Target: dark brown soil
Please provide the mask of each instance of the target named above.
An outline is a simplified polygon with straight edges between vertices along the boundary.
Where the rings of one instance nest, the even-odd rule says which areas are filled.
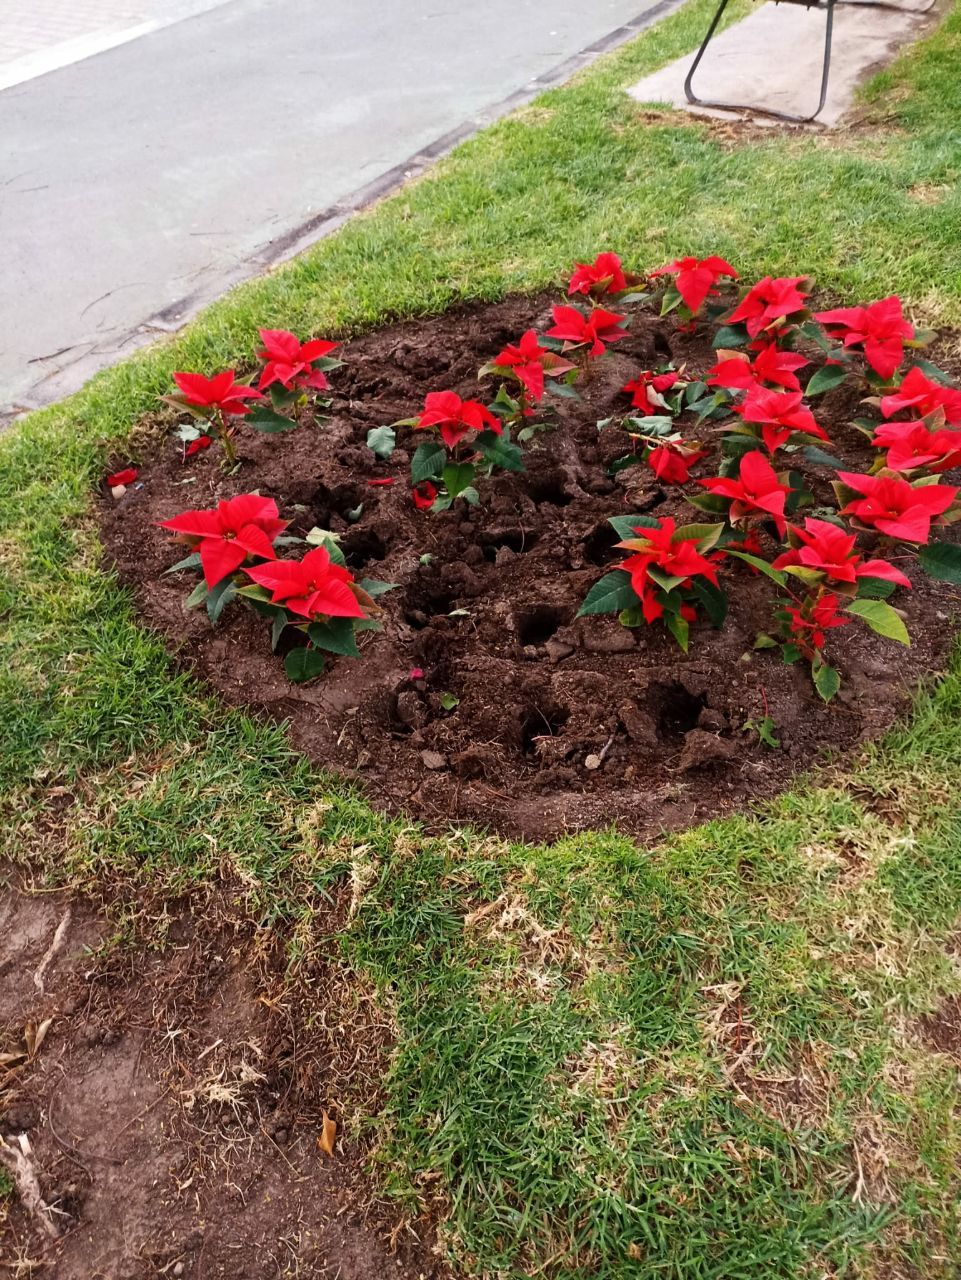
[[[955,995],[946,998],[936,1011],[919,1019],[918,1026],[922,1038],[925,1044],[939,1052],[947,1054],[961,1064],[961,997]]]
[[[705,336],[678,333],[673,323],[636,311],[631,336],[601,360],[581,402],[556,400],[555,427],[535,438],[523,475],[500,474],[484,486],[480,507],[433,515],[415,511],[407,491],[410,433],[399,430],[399,451],[383,464],[364,445],[368,429],[416,414],[427,391],[449,387],[476,396],[476,369],[529,326],[549,323],[549,297],[454,309],[444,316],[393,326],[348,343],[329,421],[281,437],[241,434],[241,471],[225,480],[214,455],[182,468],[171,440],[145,462],[139,486],[100,506],[107,556],[133,591],[145,621],[162,631],[172,648],[230,702],[289,721],[293,741],[316,761],[360,782],[374,804],[420,817],[433,827],[466,820],[512,835],[546,839],[613,823],[641,837],[696,822],[772,793],[824,756],[877,736],[890,725],[921,677],[938,671],[948,647],[957,593],[915,574],[915,590],[899,594],[913,642],[909,651],[854,624],[832,635],[828,651],[844,677],[842,692],[829,707],[819,701],[804,665],[785,667],[776,653],[751,651],[755,634],[770,626],[772,585],[743,566],[726,568],[732,610],[723,631],[698,622],[686,658],[661,628],[628,631],[611,618],[574,619],[590,585],[621,558],[608,516],[644,512],[698,519],[677,488],[660,488],[640,466],[608,475],[610,461],[626,452],[628,439],[617,426],[598,431],[596,422],[629,407],[619,388],[638,370],[673,361],[700,375],[715,361]],[[384,598],[386,631],[366,638],[361,660],[338,659],[315,683],[291,687],[270,648],[268,624],[235,604],[213,631],[202,611],[186,613],[181,606],[194,578],[161,575],[179,556],[156,521],[252,489],[275,498],[297,533],[318,525],[341,533],[350,567],[400,586]],[[818,401],[818,416],[850,470],[868,469],[873,453],[849,421],[858,412],[858,389],[847,385]],[[821,503],[831,503],[830,470],[791,458]],[[745,724],[769,713],[780,747],[764,746]],[[368,487],[369,478],[397,477],[392,487]],[[362,504],[364,512],[354,525],[345,514]],[[590,771],[584,762],[601,755],[602,767]],[[693,474],[713,473],[710,457]],[[459,699],[445,711],[441,694]]]
[[[9,887],[0,891],[0,1137],[15,1143],[25,1133],[42,1194],[60,1234],[50,1242],[16,1196],[0,1196],[0,1258],[11,1274],[55,1276],[59,1280],[142,1280],[160,1276],[204,1280],[271,1280],[302,1275],[325,1280],[445,1280],[449,1275],[428,1224],[405,1222],[378,1200],[364,1171],[368,1152],[358,1130],[364,1112],[375,1104],[391,1036],[384,1018],[335,962],[317,961],[301,983],[286,981],[282,947],[224,920],[216,901],[168,913],[163,944],[146,951],[127,947],[96,951],[110,929],[94,909],[60,895],[29,896]],[[325,1108],[339,1124],[333,1159],[317,1149]],[[68,923],[39,990],[34,978],[69,907]],[[23,1055],[25,1032],[53,1019],[32,1060]]]

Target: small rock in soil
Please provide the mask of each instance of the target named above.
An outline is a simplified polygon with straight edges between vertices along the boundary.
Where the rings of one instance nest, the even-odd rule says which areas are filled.
[[[556,664],[575,653],[575,646],[562,642],[552,638],[545,643],[544,648],[547,655],[551,662]]]
[[[696,728],[691,730],[685,735],[684,746],[679,763],[679,768],[683,772],[729,760],[735,755],[735,746],[731,741],[720,738],[706,730]]]
[[[402,723],[414,728],[419,728],[426,724],[429,717],[428,709],[423,702],[417,692],[413,690],[406,690],[398,694],[396,708],[397,719]]]
[[[721,711],[708,707],[703,707],[700,712],[697,723],[698,727],[710,731],[720,732],[729,729],[729,722],[727,718]]]
[[[469,749],[458,753],[452,757],[452,766],[459,777],[467,779],[483,777],[488,761],[488,754],[479,749]]]
[[[631,652],[635,647],[635,638],[631,631],[615,623],[614,627],[601,629],[585,628],[583,642],[586,649],[591,652],[606,654],[613,654]]]
[[[657,745],[657,729],[654,719],[646,712],[641,710],[632,703],[625,703],[617,710],[620,721],[633,743],[642,746],[652,748]]]
[[[447,767],[447,757],[441,753],[430,750],[425,750],[420,753],[422,762],[427,769],[432,770],[439,770]]]

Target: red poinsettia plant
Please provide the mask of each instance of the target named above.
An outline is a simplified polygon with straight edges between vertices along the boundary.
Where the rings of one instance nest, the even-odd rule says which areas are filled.
[[[238,423],[244,421],[255,430],[266,433],[284,432],[296,428],[297,422],[288,414],[306,401],[308,393],[329,389],[326,372],[342,363],[328,354],[339,344],[323,340],[311,340],[303,343],[290,331],[261,329],[261,346],[256,353],[261,365],[258,387],[251,385],[252,380],[238,379],[233,370],[226,370],[209,378],[196,372],[175,372],[172,376],[178,390],[160,398],[190,415],[195,421],[180,426],[178,433],[183,461],[209,448],[215,438],[223,446],[225,467],[232,470],[237,464],[235,437]]]
[[[458,498],[473,506],[480,500],[475,481],[497,469],[520,471],[524,470],[522,450],[510,439],[510,425],[480,401],[463,398],[451,390],[428,393],[421,413],[417,417],[396,422],[393,427],[408,427],[429,437],[418,444],[411,459],[412,498],[416,507],[437,512],[449,509]]]
[[[314,530],[305,541],[317,543],[298,560],[278,558],[277,547],[303,545],[304,539],[284,535],[289,523],[281,518],[275,502],[252,492],[219,502],[215,508],[188,510],[160,524],[191,550],[166,572],[200,571],[202,577],[184,604],[189,609],[205,603],[210,622],[216,624],[227,605],[242,600],[271,620],[274,651],[285,637],[296,638],[286,652],[285,667],[289,679],[299,683],[322,673],[327,653],[358,657],[357,634],[365,630],[378,630],[376,598],[391,587],[372,578],[357,582],[347,567],[334,535]]]
[[[725,552],[716,550],[724,530],[723,524],[695,524],[678,527],[672,517],[623,516],[611,518],[609,522],[622,539],[616,546],[631,553],[622,565],[595,582],[580,608],[578,616],[617,613],[623,625],[631,627],[660,621],[685,651],[688,647],[690,626],[700,605],[716,625],[720,625],[726,613],[726,598],[718,588],[718,564]]]

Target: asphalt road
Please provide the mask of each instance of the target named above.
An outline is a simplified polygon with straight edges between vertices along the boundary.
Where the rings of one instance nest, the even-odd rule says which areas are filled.
[[[207,301],[324,232],[326,211],[348,205],[359,190],[394,180],[411,159],[423,164],[438,141],[493,117],[508,99],[550,82],[594,45],[615,42],[648,11],[665,7],[648,0],[359,0],[340,6],[311,0],[229,0],[148,34],[0,91],[0,237],[4,266],[0,300],[0,414],[49,402],[79,387],[92,373],[138,345],[179,326]]]

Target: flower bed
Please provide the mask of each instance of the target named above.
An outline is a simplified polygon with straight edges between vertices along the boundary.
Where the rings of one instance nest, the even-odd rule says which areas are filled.
[[[952,472],[961,457],[958,393],[942,386],[896,300],[829,313],[813,324],[803,278],[737,289],[727,264],[683,262],[643,283],[606,255],[571,278],[572,298],[517,298],[388,328],[337,349],[276,334],[265,335],[256,382],[181,377],[173,403],[198,423],[175,427],[134,476],[123,473],[101,509],[106,547],[147,620],[229,700],[289,720],[294,742],[320,763],[358,778],[375,802],[439,824],[462,818],[540,839],[613,822],[640,835],[692,822],[772,791],[823,754],[881,733],[921,676],[937,670],[951,640],[959,566],[952,527],[957,508]]]

